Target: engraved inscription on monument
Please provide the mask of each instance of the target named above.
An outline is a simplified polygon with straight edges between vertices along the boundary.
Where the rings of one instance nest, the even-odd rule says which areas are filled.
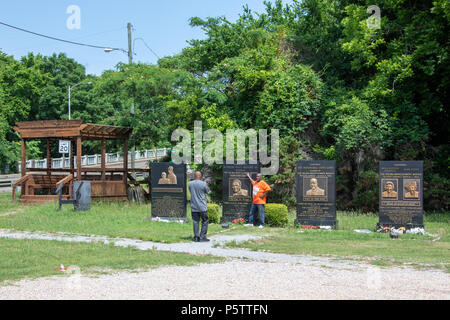
[[[297,197],[297,217],[294,224],[311,225],[328,225],[337,228],[336,211],[336,205],[335,201],[336,197],[335,181],[336,171],[336,161],[297,161],[296,175]]]
[[[252,201],[252,185],[246,174],[250,173],[252,179],[256,179],[256,174],[259,172],[260,168],[258,164],[223,164],[223,207],[222,222],[230,222],[238,218],[248,219],[250,208]]]
[[[378,227],[385,226],[412,228],[410,227],[423,227],[423,161],[380,161],[379,166],[380,185],[379,210],[379,220]]]
[[[186,164],[181,164],[177,165],[172,163],[151,163],[151,205],[152,217],[178,218],[186,218],[186,206],[187,202],[186,197]]]

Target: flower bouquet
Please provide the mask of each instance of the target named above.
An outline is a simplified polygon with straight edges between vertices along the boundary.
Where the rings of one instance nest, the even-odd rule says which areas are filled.
[[[232,224],[236,224],[243,225],[245,222],[246,221],[242,218],[236,218],[238,219],[234,219],[232,222]]]
[[[301,228],[304,229],[320,229],[320,228],[319,226],[305,225],[301,225]]]
[[[387,233],[391,231],[391,228],[385,226],[383,227],[382,228],[377,230],[377,232],[382,233]]]

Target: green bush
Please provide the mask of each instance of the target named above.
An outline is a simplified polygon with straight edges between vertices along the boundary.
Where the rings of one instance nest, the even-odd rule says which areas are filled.
[[[364,171],[360,173],[358,181],[356,183],[356,187],[355,189],[356,193],[356,197],[354,198],[352,208],[360,210],[364,212],[378,212],[379,190],[379,180],[378,173],[373,171]]]
[[[272,203],[270,203],[265,205],[265,220],[268,225],[276,227],[283,227],[287,225],[288,223],[288,209],[286,205],[282,204]]]
[[[280,138],[279,152],[280,154],[280,169],[277,174],[271,176],[267,176],[262,179],[266,179],[272,190],[269,194],[269,199],[275,203],[282,203],[290,207],[295,207],[296,203],[296,162],[303,159],[302,154],[302,142],[296,137],[290,135]]]
[[[449,179],[438,174],[426,175],[423,188],[424,190],[424,204],[425,210],[430,211],[448,211],[450,207],[450,190],[448,186],[450,185],[450,179]]]
[[[220,208],[218,204],[210,203],[208,203],[207,206],[208,219],[209,223],[220,223]]]

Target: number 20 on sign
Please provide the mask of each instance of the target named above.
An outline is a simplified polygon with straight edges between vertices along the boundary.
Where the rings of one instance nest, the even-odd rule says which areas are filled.
[[[59,153],[66,154],[64,153],[69,153],[70,147],[70,141],[64,140],[59,140]]]

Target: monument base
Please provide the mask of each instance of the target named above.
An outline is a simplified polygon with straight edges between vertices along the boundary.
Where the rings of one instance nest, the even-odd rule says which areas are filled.
[[[223,215],[222,216],[220,220],[220,223],[231,223],[233,220],[242,218],[243,219],[248,222],[249,216],[248,212],[247,214],[243,214]]]
[[[178,217],[180,218],[174,217],[166,217],[152,216],[151,219],[151,221],[162,222],[171,222],[184,223],[188,223],[189,221],[189,219],[185,217]]]
[[[333,230],[338,228],[338,221],[336,220],[316,219],[300,218],[297,218],[294,222],[294,226],[297,225],[302,225],[321,226],[331,226]]]
[[[407,230],[415,228],[424,228],[424,224],[420,224],[406,223],[408,224],[402,223],[382,223],[378,222],[376,226],[376,230],[378,230],[384,227],[393,228],[397,229],[401,227],[403,227]]]

